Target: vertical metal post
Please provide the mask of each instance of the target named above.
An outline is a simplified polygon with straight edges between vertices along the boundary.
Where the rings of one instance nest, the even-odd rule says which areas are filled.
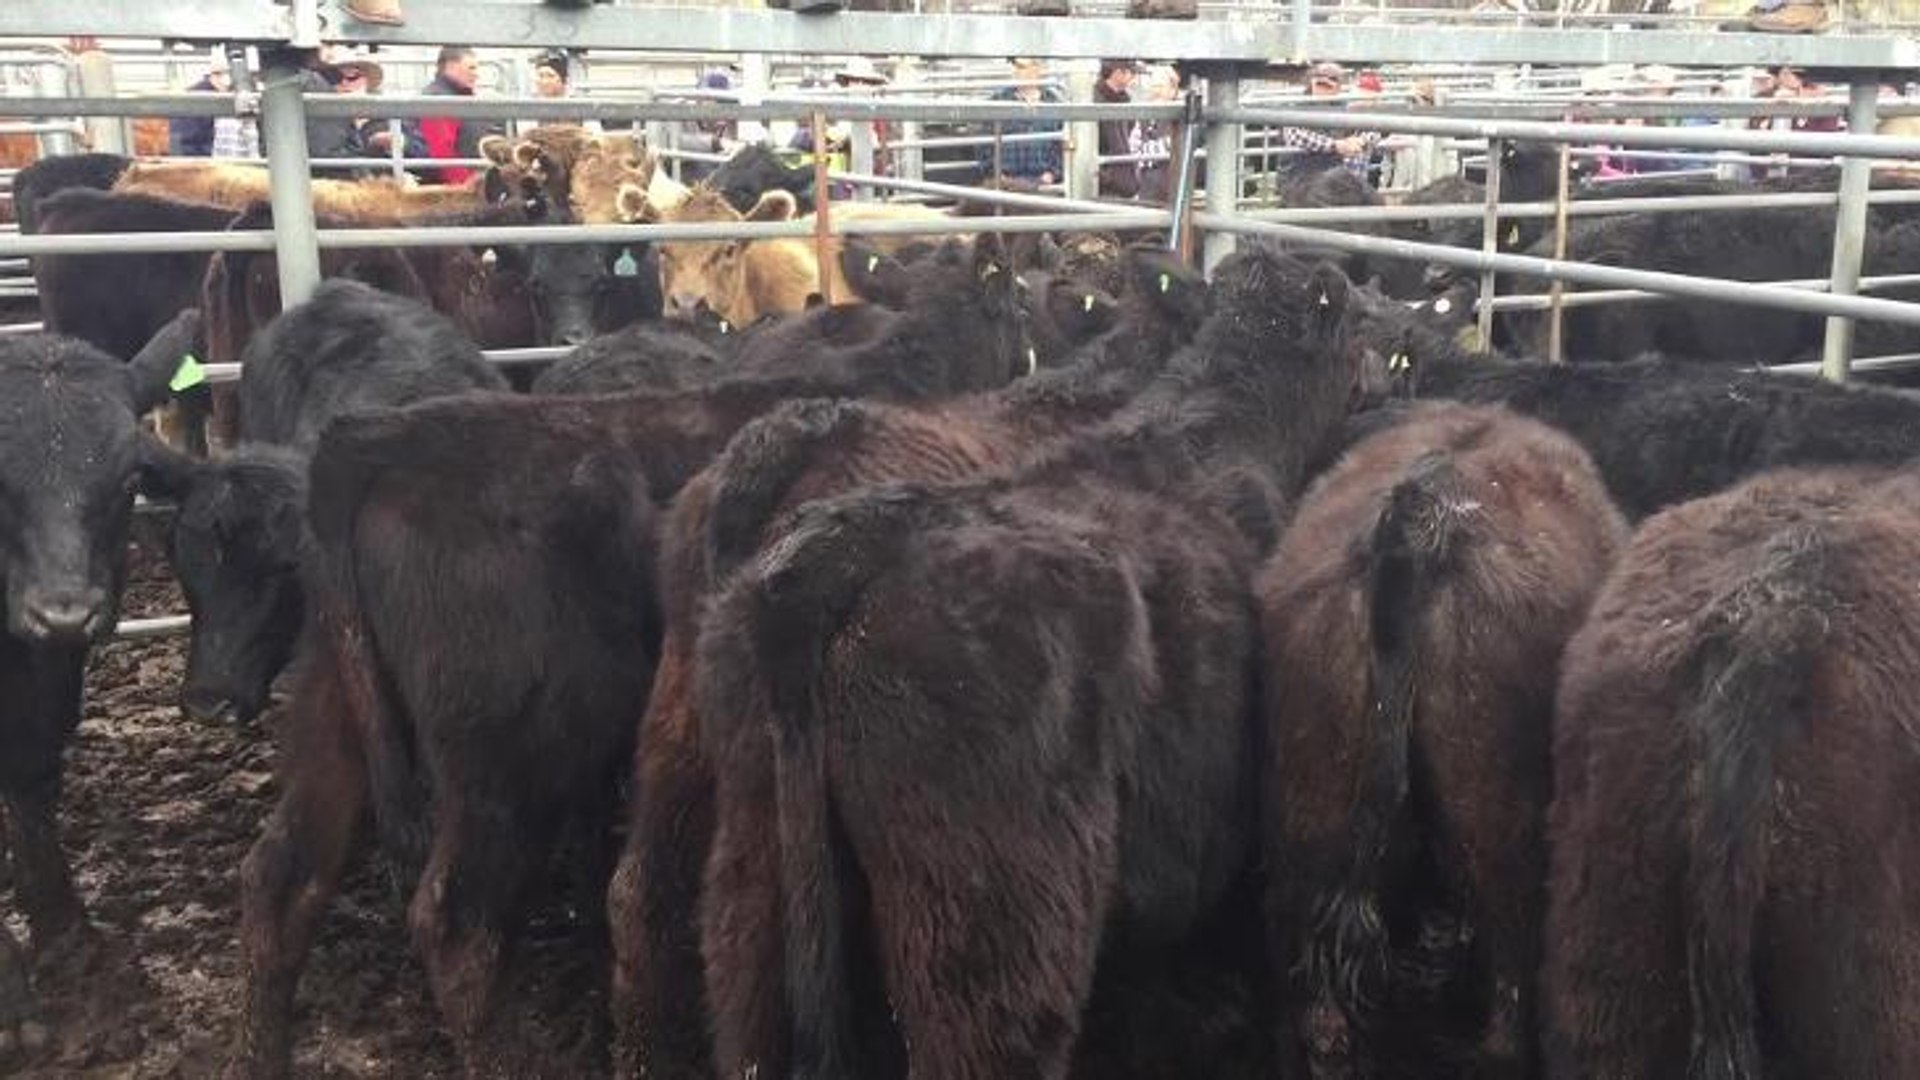
[[[1570,144],[1561,144],[1558,159],[1558,173],[1555,212],[1555,242],[1553,258],[1557,261],[1566,261],[1568,245],[1568,207],[1570,199]],[[1564,362],[1564,281],[1556,277],[1551,284],[1548,359],[1554,364]],[[1482,347],[1491,352],[1491,341],[1485,341]],[[1491,296],[1485,302],[1491,305]]]
[[[321,44],[320,36],[322,28],[318,0],[291,0],[289,14],[290,33],[289,44],[301,48],[318,48]]]
[[[1214,120],[1206,125],[1206,190],[1208,210],[1213,213],[1230,214],[1236,212],[1240,185],[1239,154],[1242,128],[1240,124]],[[1240,101],[1238,71],[1223,66],[1209,73],[1206,84],[1207,102],[1215,110],[1238,109]],[[1205,236],[1202,251],[1202,267],[1208,274],[1235,249],[1235,235],[1215,230]]]
[[[1292,59],[1299,63],[1306,63],[1310,59],[1307,48],[1312,11],[1312,0],[1293,0],[1291,11],[1292,15],[1291,33]]]
[[[864,175],[872,175],[875,169],[876,143],[873,125],[871,121],[856,117],[849,121],[849,167],[852,172]],[[857,186],[853,194],[854,199],[867,200],[874,198],[874,190],[869,186]]]
[[[1832,295],[1855,295],[1858,286],[1867,225],[1870,161],[1865,157],[1847,156],[1842,163],[1829,290]],[[1854,319],[1842,317],[1828,317],[1822,356],[1822,376],[1833,381],[1844,381],[1848,376],[1854,341]],[[1848,132],[1869,134],[1874,131],[1878,85],[1873,78],[1858,75],[1850,86]]]
[[[112,60],[105,51],[95,48],[80,52],[74,59],[81,97],[108,98],[116,95]],[[123,117],[107,116],[86,117],[83,123],[88,136],[90,150],[103,153],[128,154],[133,143],[130,121]]]
[[[1093,199],[1098,193],[1098,157],[1100,150],[1100,122],[1091,120],[1069,122],[1066,126],[1065,182],[1067,197],[1075,199]],[[1095,73],[1088,71],[1076,70],[1069,73],[1067,80],[1069,101],[1094,101]]]
[[[1488,142],[1488,158],[1486,167],[1485,210],[1483,221],[1483,253],[1490,255],[1498,252],[1499,231],[1498,210],[1502,161],[1504,156],[1504,140],[1492,137]],[[1496,275],[1493,269],[1489,268],[1482,273],[1480,288],[1481,302],[1478,325],[1482,348],[1491,350],[1492,345],[1493,307],[1491,303],[1496,294]]]
[[[42,97],[66,97],[70,95],[68,66],[64,63],[47,62],[36,67],[36,93]],[[48,130],[39,135],[39,147],[42,157],[66,155],[74,152],[73,136],[70,132]]]
[[[833,276],[832,255],[830,251],[830,218],[831,186],[828,175],[827,124],[824,113],[816,108],[811,114],[810,121],[814,151],[814,194],[815,208],[813,240],[821,298],[828,307],[837,302],[832,287]]]
[[[891,129],[896,144],[888,150],[894,177],[918,181],[925,179],[923,150],[915,144],[923,137],[923,124],[918,121],[903,121],[895,124]],[[924,82],[920,65],[911,58],[904,58],[894,67],[895,86],[903,88]]]
[[[310,165],[299,71],[284,67],[268,68],[263,79],[262,109],[263,147],[268,164],[278,272],[283,310],[308,299],[321,278],[311,191]]]

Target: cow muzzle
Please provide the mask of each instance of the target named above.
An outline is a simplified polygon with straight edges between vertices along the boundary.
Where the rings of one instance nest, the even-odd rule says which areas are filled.
[[[79,644],[90,640],[109,630],[112,616],[106,590],[96,587],[53,589],[30,587],[21,596],[19,628],[30,640],[52,644]]]

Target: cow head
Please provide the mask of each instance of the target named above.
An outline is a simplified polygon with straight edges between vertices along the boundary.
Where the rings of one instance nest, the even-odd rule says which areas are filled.
[[[751,240],[689,241],[659,244],[661,281],[666,316],[672,319],[695,320],[707,309],[734,325],[749,325],[761,313],[748,288],[746,259]],[[795,216],[796,204],[791,194],[781,190],[766,191],[746,215],[734,210],[718,192],[697,188],[677,207],[657,212],[657,220],[676,222],[788,221]]]
[[[31,644],[80,644],[111,631],[117,615],[132,502],[143,460],[139,415],[167,399],[168,384],[199,335],[199,312],[190,309],[160,330],[128,365],[82,343],[53,335],[27,335],[0,345],[0,578],[4,578],[7,633]]]
[[[593,336],[661,314],[656,254],[645,244],[531,244],[517,254],[532,296],[537,338],[549,345],[579,345]]]
[[[150,455],[148,492],[173,499],[178,507],[169,541],[169,556],[192,614],[192,633],[181,709],[193,720],[249,721],[266,707],[273,678],[291,657],[302,618],[302,597],[297,571],[302,542],[306,484],[304,463],[293,453],[267,448],[252,448],[214,464],[162,452]]]
[[[1036,269],[1020,275],[1016,301],[1038,358],[1043,355],[1056,360],[1068,357],[1082,344],[1111,329],[1120,311],[1119,303],[1108,294],[1074,278]]]

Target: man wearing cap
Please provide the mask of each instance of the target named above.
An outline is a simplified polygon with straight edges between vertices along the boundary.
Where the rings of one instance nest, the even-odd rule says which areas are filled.
[[[210,156],[213,150],[215,118],[210,116],[173,118],[169,120],[169,153],[174,156]],[[228,60],[216,46],[209,58],[207,69],[200,79],[187,88],[187,92],[204,92],[227,93],[231,90]]]
[[[1382,138],[1381,132],[1357,131],[1340,134],[1309,128],[1288,126],[1282,128],[1282,143],[1300,152],[1288,163],[1287,171],[1315,172],[1334,167],[1345,167],[1365,177],[1372,149]],[[1309,94],[1316,97],[1334,96],[1340,94],[1345,71],[1338,63],[1322,62],[1312,68],[1309,77]]]
[[[1128,104],[1132,101],[1130,91],[1136,71],[1134,61],[1110,59],[1102,61],[1099,78],[1093,90],[1093,100],[1100,104]],[[1131,199],[1138,193],[1138,172],[1133,161],[1110,161],[1100,165],[1098,175],[1098,194],[1114,198]],[[1125,156],[1130,153],[1130,136],[1135,123],[1129,120],[1108,120],[1099,122],[1099,153],[1102,158]]]

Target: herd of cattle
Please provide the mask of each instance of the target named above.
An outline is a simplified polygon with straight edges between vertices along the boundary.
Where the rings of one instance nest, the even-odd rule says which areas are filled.
[[[1246,241],[1207,280],[1165,250],[1014,244],[990,235],[889,247],[837,240],[826,277],[810,241],[329,251],[319,291],[281,315],[268,256],[37,256],[49,333],[0,338],[0,576],[5,577],[0,774],[15,892],[38,950],[86,927],[55,827],[62,755],[77,722],[87,648],[115,623],[134,492],[174,504],[168,552],[195,619],[182,707],[194,722],[251,721],[285,669],[277,806],[240,871],[245,982],[232,1074],[289,1073],[296,980],[343,873],[368,833],[411,893],[406,920],[449,1034],[471,1075],[540,1076],[550,1069],[517,1030],[508,977],[518,925],[568,849],[605,885],[614,1072],[633,1077],[1781,1077],[1920,1077],[1920,929],[1905,884],[1920,859],[1920,717],[1902,675],[1920,670],[1920,604],[1901,553],[1920,542],[1920,397],[1759,372],[1705,355],[1560,365],[1461,350],[1463,302],[1396,298],[1329,259]],[[377,183],[340,192],[322,211],[350,224],[790,217],[788,192],[672,192],[632,144],[558,132],[510,147],[472,188],[425,196]],[[49,161],[18,195],[29,232],[262,227],[259,188],[93,156]],[[173,449],[140,429],[188,352],[243,362],[234,445],[210,456]],[[0,931],[0,1053],[41,1041],[21,945]],[[516,393],[478,348],[575,336],[585,344]]]

